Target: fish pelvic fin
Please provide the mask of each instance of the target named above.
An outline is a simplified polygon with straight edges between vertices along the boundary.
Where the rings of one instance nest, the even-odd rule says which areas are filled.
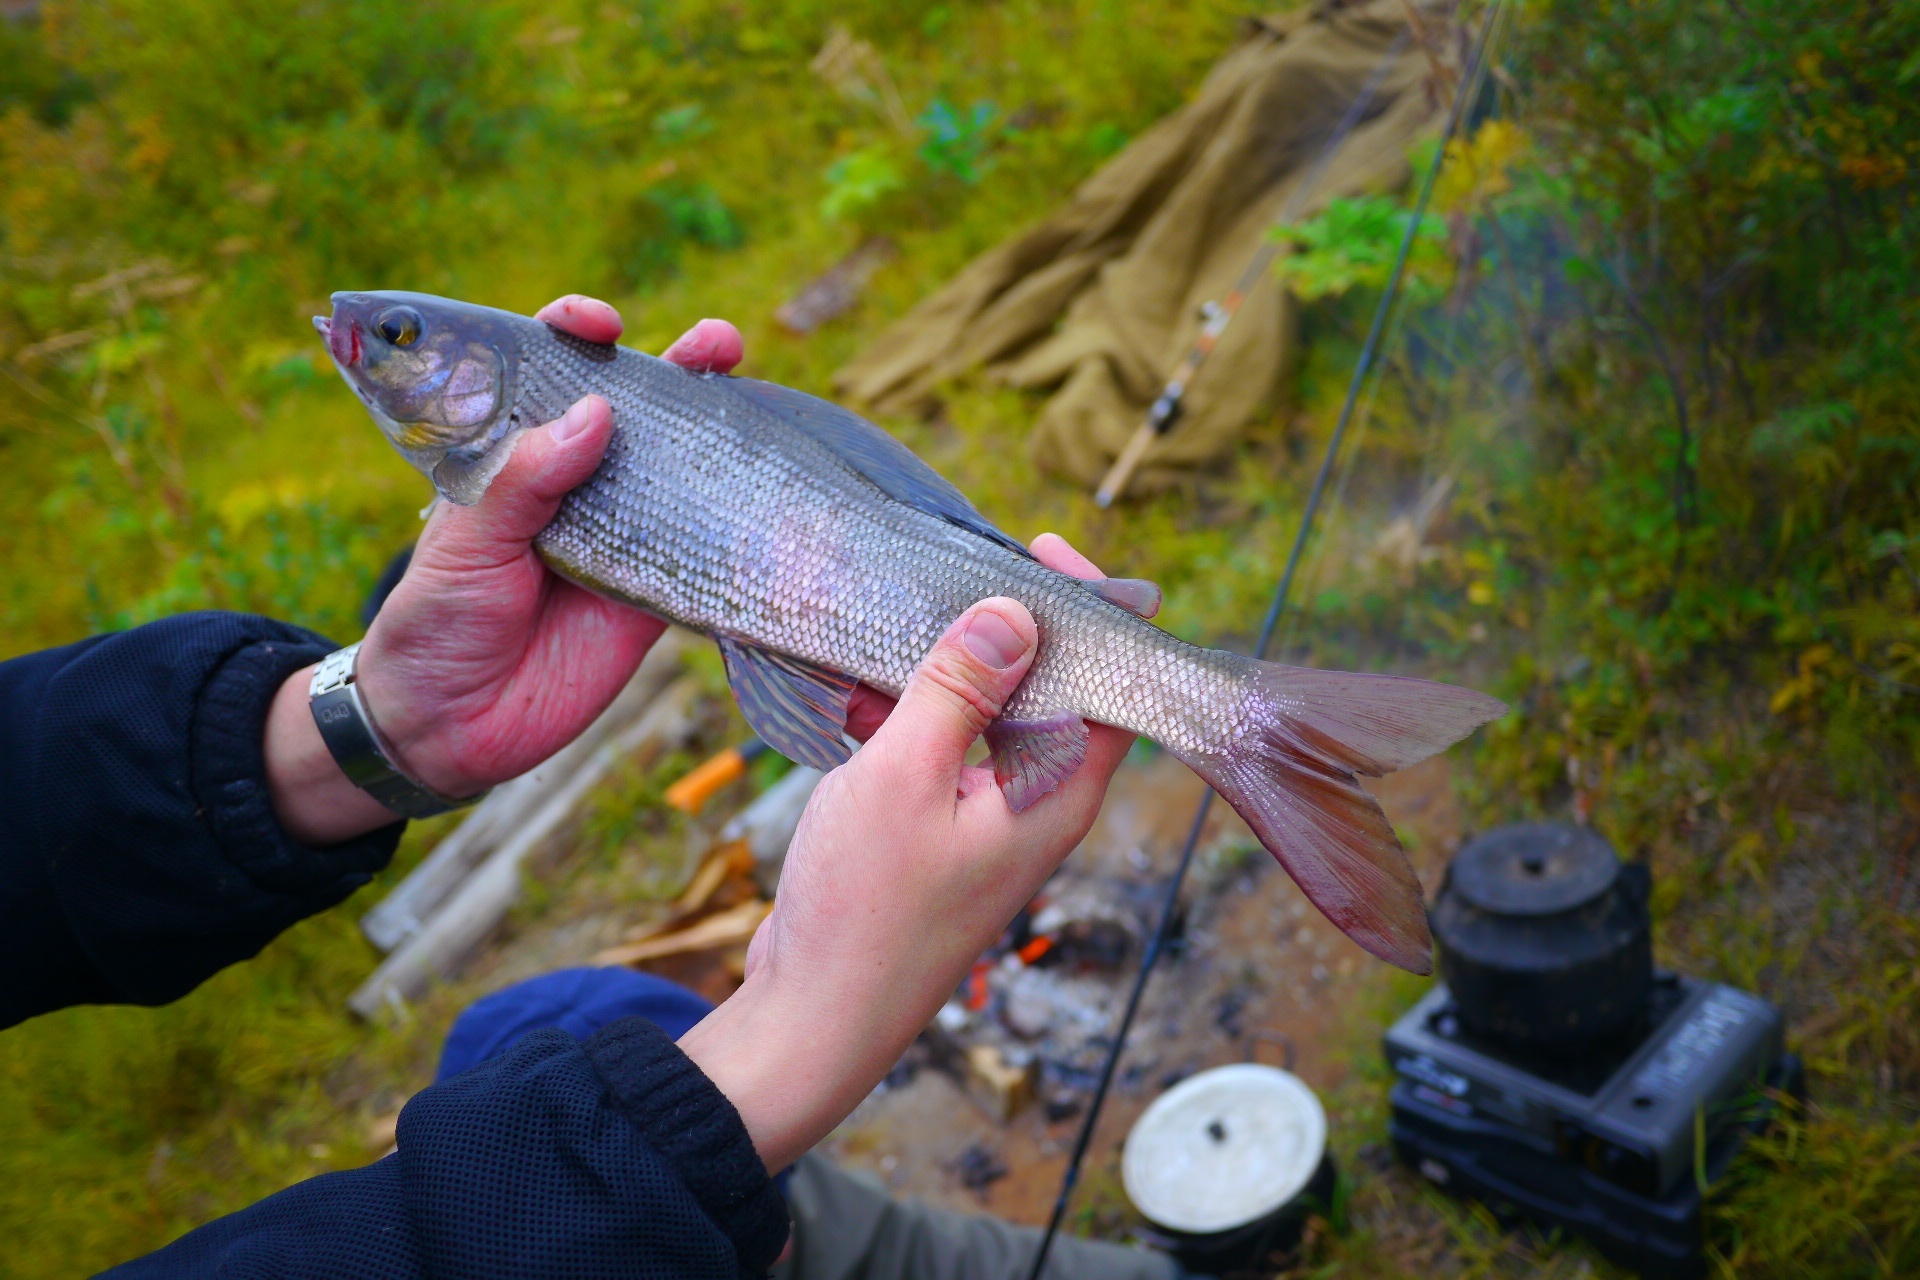
[[[1012,812],[1021,813],[1073,775],[1085,758],[1090,736],[1089,728],[1081,717],[1065,713],[1040,720],[1029,721],[997,719],[989,724],[984,734],[989,747],[997,782]]]
[[[1248,696],[1251,724],[1234,743],[1215,753],[1196,753],[1185,760],[1235,809],[1316,906],[1358,945],[1379,958],[1418,974],[1433,972],[1432,944],[1421,886],[1385,813],[1356,780],[1404,768],[1440,751],[1505,711],[1504,703],[1473,690],[1406,677],[1295,668],[1247,660],[1239,678]]]

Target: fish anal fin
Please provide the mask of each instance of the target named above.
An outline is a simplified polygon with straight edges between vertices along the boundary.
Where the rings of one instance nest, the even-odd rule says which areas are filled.
[[[1012,811],[1019,814],[1072,776],[1085,758],[1090,735],[1085,721],[1076,715],[1063,714],[1036,721],[997,719],[988,725],[985,735],[994,765],[995,778]]]
[[[845,464],[894,499],[937,516],[976,535],[1032,559],[1026,546],[994,526],[959,489],[885,430],[836,404],[780,385],[747,378],[725,377],[724,385],[761,410],[779,418],[827,448]]]
[[[1145,579],[1106,578],[1086,581],[1086,585],[1096,596],[1143,619],[1152,619],[1158,612],[1162,602],[1162,592],[1156,583]]]
[[[717,637],[733,693],[746,721],[773,750],[796,763],[828,772],[852,755],[844,739],[849,698],[858,681],[850,676],[729,637]]]

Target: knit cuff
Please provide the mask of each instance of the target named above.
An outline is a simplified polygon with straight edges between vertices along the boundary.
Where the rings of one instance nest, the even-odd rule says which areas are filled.
[[[733,1104],[657,1025],[642,1017],[628,1017],[607,1024],[584,1043],[585,1053],[608,1088],[612,1104],[639,1130],[651,1147],[672,1163],[704,1211],[733,1242],[743,1276],[763,1277],[784,1246],[790,1225],[786,1205],[773,1184]]]
[[[250,644],[227,657],[206,682],[195,708],[191,733],[192,781],[195,797],[220,849],[235,866],[265,891],[302,895],[339,890],[343,876],[360,883],[389,862],[405,826],[403,820],[354,839],[317,849],[298,843],[285,832],[273,810],[265,773],[264,742],[267,713],[280,686],[297,670],[324,657],[332,647],[316,641],[267,640]]]

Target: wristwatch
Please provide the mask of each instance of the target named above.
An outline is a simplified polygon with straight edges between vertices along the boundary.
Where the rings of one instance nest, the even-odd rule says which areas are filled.
[[[355,679],[359,642],[331,653],[319,664],[309,685],[310,707],[322,739],[345,776],[392,811],[408,818],[426,818],[471,805],[487,793],[459,799],[448,797],[405,775],[394,762],[394,754],[376,727]]]

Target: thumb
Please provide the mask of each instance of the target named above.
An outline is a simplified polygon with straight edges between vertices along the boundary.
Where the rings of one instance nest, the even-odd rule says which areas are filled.
[[[560,418],[519,438],[507,462],[474,507],[443,509],[444,534],[437,551],[466,565],[501,563],[521,556],[534,536],[550,522],[564,496],[590,475],[605,453],[612,429],[612,411],[606,399],[591,394],[574,403]]]
[[[884,755],[907,759],[928,776],[957,783],[967,750],[1000,712],[1030,667],[1038,646],[1038,630],[1028,610],[1017,600],[997,596],[975,605],[954,622],[919,665],[897,705],[869,746]]]

